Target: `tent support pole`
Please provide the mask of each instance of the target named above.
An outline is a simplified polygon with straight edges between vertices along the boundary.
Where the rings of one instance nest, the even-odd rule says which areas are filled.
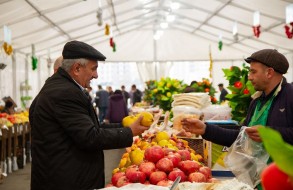
[[[16,81],[16,69],[17,71],[16,64],[16,58],[15,51],[12,56],[12,94],[13,100],[15,100],[16,102],[17,98],[17,91],[16,93],[17,88],[16,85],[17,87],[16,83],[17,79]]]

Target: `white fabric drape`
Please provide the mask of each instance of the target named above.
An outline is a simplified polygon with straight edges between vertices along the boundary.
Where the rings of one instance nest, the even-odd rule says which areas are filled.
[[[136,63],[140,78],[141,78],[141,81],[145,82],[151,80],[156,80],[156,63],[154,62],[138,62]]]
[[[156,67],[157,65],[157,78],[155,79],[160,80],[160,78],[165,77],[167,77],[169,74],[171,68],[173,64],[171,63],[173,62],[157,62]]]

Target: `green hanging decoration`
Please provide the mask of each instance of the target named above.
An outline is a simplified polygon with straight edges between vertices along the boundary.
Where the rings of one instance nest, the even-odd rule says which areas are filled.
[[[113,52],[116,52],[116,43],[114,41],[113,46]]]
[[[33,70],[37,69],[38,59],[37,60],[36,56],[32,56],[31,59],[32,57],[32,68]]]
[[[218,43],[218,48],[221,52],[223,46],[223,42],[220,40]]]
[[[32,62],[32,68],[33,70],[37,69],[38,60],[36,56],[35,55],[35,47],[33,43],[32,45],[32,58],[31,56]]]

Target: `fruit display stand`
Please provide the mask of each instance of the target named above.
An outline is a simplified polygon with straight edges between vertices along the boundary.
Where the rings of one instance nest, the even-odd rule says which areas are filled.
[[[1,149],[0,152],[1,163],[0,184],[4,181],[6,181],[2,179],[7,176],[14,171],[18,170],[19,168],[23,168],[30,159],[26,159],[27,157],[30,158],[30,142],[30,129],[29,124],[28,122],[24,122],[22,123],[16,123],[8,127],[7,126],[2,124],[0,125],[1,129],[0,138]]]
[[[120,161],[122,156],[125,152],[125,148],[121,149],[118,149],[104,150],[105,169],[105,184],[111,183],[112,172],[117,166]]]
[[[4,128],[3,129],[3,125],[0,125],[0,131],[1,135],[0,136],[1,148],[0,155],[1,153],[0,157],[1,161],[0,168],[0,184],[3,183],[3,180],[6,175],[6,169],[7,167],[5,162],[6,156],[6,150],[8,134],[8,130]]]

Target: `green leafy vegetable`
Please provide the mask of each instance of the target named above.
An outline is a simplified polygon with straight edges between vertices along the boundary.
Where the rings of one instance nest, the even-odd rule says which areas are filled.
[[[293,146],[285,142],[282,138],[281,134],[277,131],[268,127],[260,127],[258,130],[263,141],[265,148],[270,155],[273,159],[276,164],[280,169],[281,170],[287,174],[293,177]]]

